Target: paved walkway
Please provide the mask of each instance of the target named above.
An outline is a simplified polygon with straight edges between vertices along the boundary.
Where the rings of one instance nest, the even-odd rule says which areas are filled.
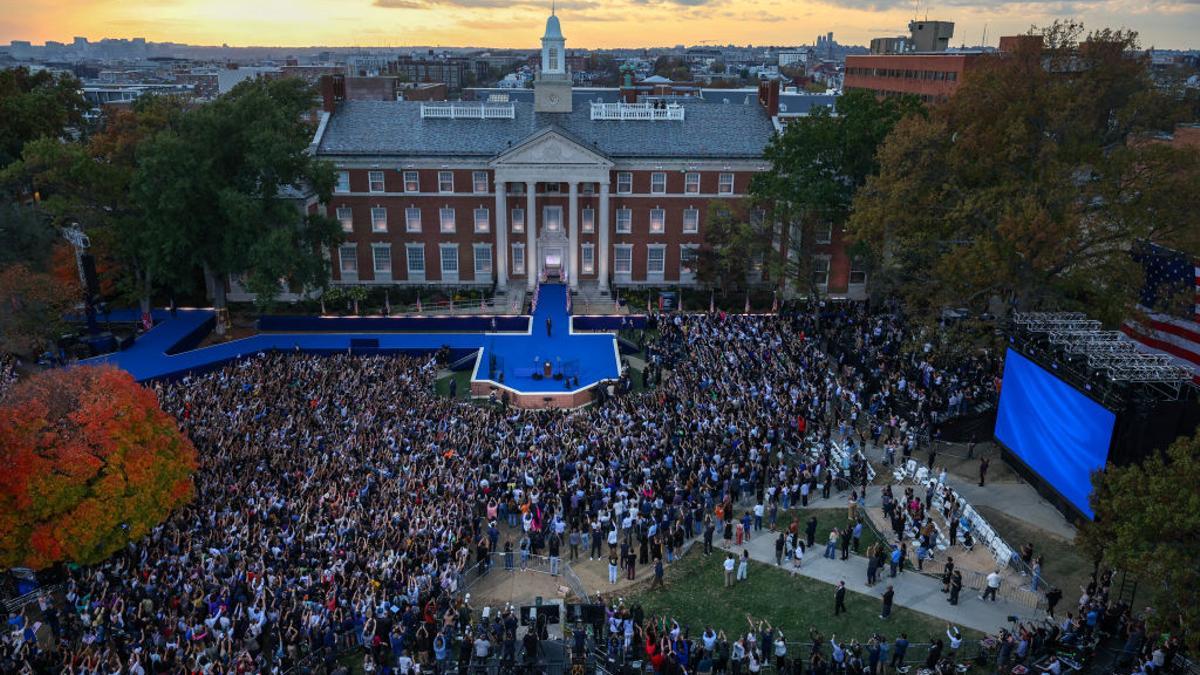
[[[984,487],[979,487],[977,483],[952,477],[947,480],[971,505],[990,507],[1003,512],[1007,515],[1068,541],[1073,541],[1077,529],[1053,506],[1039,495],[1032,486],[1024,482],[990,482]],[[1018,548],[1022,542],[1008,542],[1011,547]]]
[[[965,588],[956,607],[949,604],[947,595],[941,594],[941,585],[938,580],[911,571],[901,573],[894,579],[886,578],[886,567],[881,582],[872,587],[866,586],[867,562],[865,557],[852,555],[845,561],[822,558],[824,545],[819,542],[806,555],[803,563],[798,570],[786,561],[781,569],[834,585],[844,579],[848,590],[875,597],[881,596],[889,583],[894,585],[894,606],[908,608],[943,619],[956,625],[990,633],[1010,624],[1007,617],[1015,615],[1023,620],[1042,617],[1043,612],[1003,601],[982,601]],[[774,566],[774,534],[764,531],[742,546],[732,546],[725,549],[739,553],[744,548],[749,550],[751,559]]]

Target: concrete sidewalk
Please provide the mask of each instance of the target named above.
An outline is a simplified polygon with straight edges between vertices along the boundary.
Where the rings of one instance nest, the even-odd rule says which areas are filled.
[[[1044,612],[1002,601],[981,601],[978,596],[964,588],[957,606],[948,604],[948,595],[941,593],[941,581],[911,571],[900,573],[894,579],[886,577],[887,567],[883,569],[880,582],[871,588],[866,585],[867,571],[866,557],[852,555],[845,561],[823,558],[824,544],[819,542],[807,551],[802,566],[797,570],[787,560],[781,569],[834,585],[844,579],[848,590],[879,598],[890,583],[895,590],[894,604],[930,615],[960,626],[990,633],[1009,625],[1008,616],[1016,616],[1023,620],[1042,618]],[[742,548],[749,550],[751,559],[775,567],[774,548],[775,534],[764,530],[742,546],[724,547],[717,541],[717,547],[740,555]]]

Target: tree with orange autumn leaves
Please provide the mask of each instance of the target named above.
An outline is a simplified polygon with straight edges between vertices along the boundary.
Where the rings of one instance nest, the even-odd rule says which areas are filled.
[[[172,417],[161,410],[154,392],[137,384],[127,372],[105,366],[46,371],[14,387],[0,407],[0,569],[20,566],[41,569],[60,562],[96,563],[142,537],[193,496],[192,474],[197,466],[196,450]]]

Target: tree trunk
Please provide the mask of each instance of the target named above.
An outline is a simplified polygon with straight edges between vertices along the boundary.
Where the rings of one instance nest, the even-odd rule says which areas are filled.
[[[222,279],[214,273],[209,265],[205,264],[203,268],[207,286],[213,302],[213,306],[217,313],[216,327],[215,331],[220,337],[226,334],[225,316],[226,304],[226,298],[225,287]]]

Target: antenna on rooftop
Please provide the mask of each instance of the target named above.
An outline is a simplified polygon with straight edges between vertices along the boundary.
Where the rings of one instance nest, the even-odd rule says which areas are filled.
[[[556,4],[555,0],[552,0],[552,16],[556,15],[555,14],[556,8]]]
[[[983,35],[981,43],[981,46],[985,47],[987,44],[987,32],[988,24],[986,21],[983,30]]]

